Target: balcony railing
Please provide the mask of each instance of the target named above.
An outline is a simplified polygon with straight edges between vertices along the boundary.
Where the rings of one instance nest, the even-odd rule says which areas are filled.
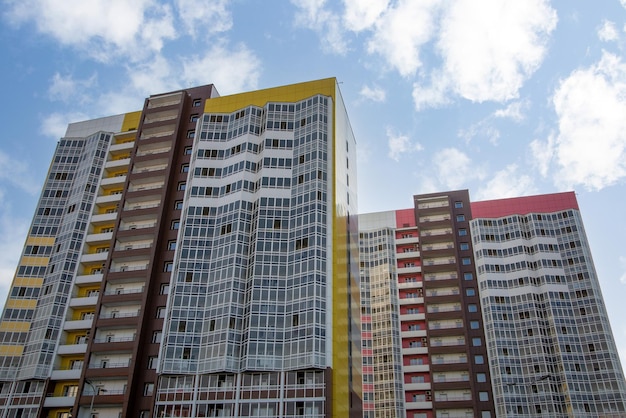
[[[109,271],[114,273],[117,272],[136,271],[142,270],[146,270],[148,265],[146,264],[147,265],[135,266],[123,266],[109,269],[111,270]]]
[[[113,337],[95,338],[93,341],[96,343],[106,343],[127,342],[131,342],[135,340],[135,337],[130,336],[132,337]]]
[[[136,317],[139,316],[139,311],[135,312],[127,312],[121,313],[123,312],[110,313],[106,313],[100,314],[99,318],[102,319],[124,318]]]

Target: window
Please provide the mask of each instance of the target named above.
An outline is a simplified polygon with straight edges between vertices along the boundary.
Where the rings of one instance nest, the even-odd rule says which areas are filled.
[[[456,208],[463,208],[463,202],[461,201],[455,201],[454,206]]]
[[[182,191],[186,190],[186,182],[179,182],[177,188],[178,191]]]
[[[474,363],[477,364],[484,364],[484,359],[483,355],[475,355],[474,358]]]
[[[172,240],[168,241],[168,247],[167,245],[168,250],[172,251],[176,249],[176,240]]]
[[[194,99],[192,103],[192,106],[195,107],[200,107],[202,102],[202,100],[200,99]]]
[[[183,164],[181,167],[181,173],[188,173],[189,171],[189,164]]]
[[[187,133],[186,138],[191,139],[193,139],[195,136],[195,130],[188,130]]]
[[[476,381],[481,383],[486,382],[486,374],[484,373],[477,373],[476,376]]]
[[[178,230],[180,227],[180,220],[173,220],[171,223],[171,229],[174,230]]]
[[[181,200],[177,200],[179,201],[175,201],[174,209],[177,210],[182,210],[183,206],[183,201]]]
[[[467,281],[473,280],[473,274],[469,272],[465,272],[467,273],[464,273],[464,280],[469,280]]]
[[[161,307],[157,307],[156,313],[156,317],[159,318],[165,318],[166,310],[167,309],[163,306]]]
[[[481,392],[483,391],[479,392],[479,400],[482,401],[489,401],[489,396],[488,392]]]
[[[467,229],[463,228],[462,228],[458,230],[458,235],[461,236],[467,236]]]
[[[475,296],[475,289],[473,288],[467,288],[466,291],[466,296]]]
[[[154,343],[160,343],[162,338],[162,331],[154,331],[152,335],[152,339],[151,342]]]
[[[192,114],[190,117],[190,122],[197,122],[199,118],[199,115],[197,114]]]
[[[475,304],[468,304],[468,312],[477,312],[477,305]]]
[[[173,262],[165,262],[164,267],[164,272],[172,272],[173,270]]]
[[[192,153],[192,147],[185,147],[184,150],[184,155],[191,155]]]
[[[154,383],[145,383],[144,386],[143,395],[146,396],[150,396],[153,394],[154,388]]]
[[[481,411],[481,418],[491,418],[491,412],[489,411]]]
[[[469,250],[469,243],[460,243],[460,250]]]
[[[161,295],[165,295],[169,294],[170,287],[169,284],[161,284],[160,289],[160,293]]]
[[[478,329],[480,328],[480,324],[479,321],[472,320],[474,321],[470,321],[470,328],[473,329]]]
[[[158,357],[156,356],[150,356],[148,359],[148,369],[156,369],[157,367]]]
[[[465,221],[465,216],[462,214],[456,216],[456,221],[458,222]]]
[[[465,265],[470,265],[471,263],[471,259],[468,257],[464,258],[462,258],[462,264]]]
[[[472,345],[475,346],[480,346],[482,345],[482,341],[480,337],[476,337],[472,338]]]

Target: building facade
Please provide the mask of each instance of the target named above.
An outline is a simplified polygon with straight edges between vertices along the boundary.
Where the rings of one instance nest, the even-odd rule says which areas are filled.
[[[356,177],[356,143],[335,78],[220,97],[212,84],[147,97],[141,111],[70,124],[55,151],[0,321],[0,418],[78,418],[248,416],[263,417],[464,418],[477,417],[624,417],[626,386],[575,196],[567,193],[471,203],[467,190],[416,195],[413,208],[357,216]]]
[[[220,98],[212,85],[149,96],[140,112],[72,124],[57,148],[0,324],[0,401],[2,417],[52,417],[281,416],[361,416],[361,346],[355,142],[335,79],[311,82]]]
[[[575,194],[571,192],[472,203],[473,218],[470,229],[476,261],[495,402],[498,416],[520,417],[622,417],[626,415],[626,388],[618,354],[613,338]]]
[[[362,300],[364,394],[364,418],[393,417],[428,418],[440,417],[461,418],[495,416],[485,337],[484,333],[469,231],[471,209],[468,191],[415,195],[415,208],[360,215]]]

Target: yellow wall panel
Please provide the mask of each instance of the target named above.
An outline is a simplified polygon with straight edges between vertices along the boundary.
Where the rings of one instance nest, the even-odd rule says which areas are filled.
[[[140,119],[141,117],[142,111],[136,111],[132,112],[126,113],[123,121],[121,131],[124,132],[131,130],[135,130],[138,128]]]
[[[28,332],[30,328],[30,322],[20,322],[4,321],[0,323],[0,331],[5,332]]]
[[[5,305],[7,308],[20,309],[32,309],[36,308],[37,300],[33,299],[12,299],[8,298]]]
[[[53,237],[45,237],[33,236],[29,236],[26,241],[26,245],[34,245],[47,246],[51,246],[54,244],[55,238]]]
[[[24,348],[23,346],[15,345],[0,345],[0,356],[21,356],[22,353]]]
[[[204,109],[205,113],[229,113],[242,108],[252,105],[263,107],[268,101],[277,102],[295,102],[317,94],[335,97],[335,92],[336,78],[327,78],[313,81],[255,91],[232,95],[213,98],[206,100]]]
[[[37,287],[41,287],[41,286],[43,282],[43,278],[23,277],[16,277],[13,283],[13,286],[20,286]]]
[[[19,265],[32,266],[47,266],[47,265],[49,261],[49,257],[23,256],[20,261]]]

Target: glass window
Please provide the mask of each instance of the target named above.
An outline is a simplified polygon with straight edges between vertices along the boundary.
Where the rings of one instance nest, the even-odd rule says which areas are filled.
[[[481,411],[481,418],[491,418],[491,416],[492,416],[490,411]]]
[[[480,346],[482,345],[482,341],[480,337],[476,337],[472,338],[472,345],[475,346]]]
[[[465,216],[462,214],[456,216],[456,220],[459,222],[461,221],[465,221]]]
[[[180,220],[173,220],[171,223],[171,229],[176,230],[180,228]]]
[[[466,291],[466,296],[475,296],[475,289],[473,288],[467,288]]]
[[[484,373],[478,373],[477,372],[476,377],[477,382],[486,382],[486,374]]]
[[[467,273],[464,273],[464,280],[473,280],[473,274],[469,272],[465,272]]]
[[[475,355],[474,358],[474,363],[477,364],[484,364],[484,356],[482,355]]]
[[[454,205],[456,209],[457,208],[463,208],[463,202],[461,201],[455,201]]]
[[[479,321],[472,320],[474,321],[470,321],[470,328],[473,329],[478,329],[480,328],[480,324]]]
[[[184,173],[188,173],[189,171],[189,164],[183,164],[181,167],[181,172]]]
[[[467,236],[467,229],[463,228],[462,228],[458,230],[458,235],[461,236]]]
[[[468,312],[477,312],[477,305],[475,304],[468,304]]]
[[[479,400],[482,401],[487,401],[489,400],[489,396],[488,392],[481,392],[483,391],[479,392]]]
[[[172,240],[168,241],[168,250],[175,250],[176,248],[176,240]]]
[[[200,107],[202,102],[202,100],[200,99],[194,99],[192,103],[192,106],[195,107]]]
[[[164,266],[164,272],[172,272],[173,268],[173,262],[166,262]]]
[[[178,185],[177,190],[182,191],[186,190],[186,182],[182,182],[178,183]]]
[[[460,250],[469,250],[469,243],[460,243]]]
[[[183,206],[183,201],[181,200],[177,201],[175,203],[174,209],[177,210],[182,210]]]
[[[471,263],[471,259],[468,257],[464,258],[462,258],[462,264],[465,265],[470,265]]]

